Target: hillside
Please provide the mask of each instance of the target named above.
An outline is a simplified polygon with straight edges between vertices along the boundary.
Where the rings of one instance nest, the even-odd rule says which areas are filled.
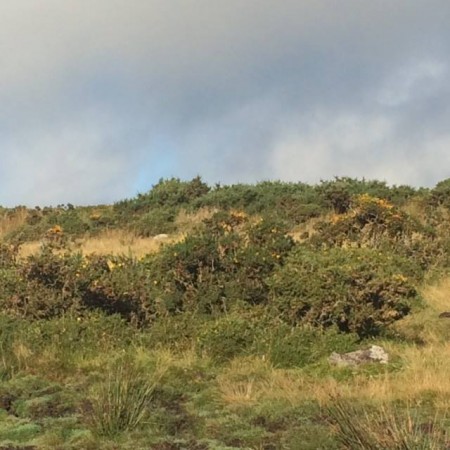
[[[209,186],[198,177],[190,181],[162,180],[149,191],[111,205],[0,208],[0,341],[2,357],[0,361],[0,449],[198,449],[443,449],[450,445],[447,409],[450,398],[449,357],[450,319],[438,316],[450,310],[450,178],[439,183],[432,189],[392,186],[378,181],[341,178],[312,185],[301,183],[263,182],[255,185]],[[332,366],[327,359],[332,352],[345,353],[377,344],[389,352],[390,363],[343,367]]]

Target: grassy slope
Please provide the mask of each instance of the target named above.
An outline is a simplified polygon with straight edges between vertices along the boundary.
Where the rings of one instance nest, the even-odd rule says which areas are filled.
[[[442,284],[430,287],[426,296],[430,307],[399,325],[430,340],[422,346],[389,342],[378,342],[387,348],[393,359],[389,367],[367,366],[355,369],[330,368],[324,358],[303,369],[281,369],[258,357],[237,357],[220,366],[193,349],[154,348],[155,337],[146,332],[129,334],[120,323],[100,325],[98,317],[92,317],[83,324],[69,317],[53,323],[50,336],[42,337],[42,331],[49,327],[43,324],[16,331],[11,354],[3,356],[2,366],[6,373],[0,388],[0,401],[3,408],[0,430],[0,442],[33,445],[37,448],[106,448],[263,448],[322,449],[341,448],[332,433],[325,412],[327,407],[335,405],[336,397],[364,407],[384,408],[393,401],[418,415],[419,425],[440,419],[439,413],[444,415],[450,399],[450,351],[448,346],[449,324],[436,318],[434,309],[447,295],[450,279],[446,279]],[[139,366],[146,381],[158,381],[151,397],[149,413],[137,430],[120,432],[120,420],[111,419],[111,435],[104,434],[95,419],[111,415],[114,406],[128,410],[134,407],[136,401],[133,395],[111,398],[120,384],[137,379],[133,373],[114,379],[118,367]],[[80,349],[80,326],[89,327],[92,335],[84,339]],[[34,341],[39,334],[42,340],[37,347]],[[112,390],[105,393],[102,381]]]
[[[204,354],[196,341],[189,338],[170,341],[170,334],[195,325],[188,319],[169,318],[150,329],[136,330],[116,317],[109,317],[96,313],[80,317],[69,315],[47,321],[29,322],[23,319],[2,317],[1,331],[0,448],[75,449],[228,449],[237,448],[260,449],[413,448],[443,448],[441,431],[448,427],[445,414],[450,398],[450,347],[450,319],[438,319],[438,313],[449,309],[448,297],[450,277],[443,276],[420,286],[425,306],[398,322],[395,327],[404,338],[372,341],[387,348],[392,361],[388,366],[369,365],[351,369],[330,367],[324,356],[301,368],[282,369],[263,357],[246,354],[221,363]],[[79,238],[73,250],[109,254],[130,253],[137,257],[156,251],[164,244],[149,237],[136,236],[128,230],[118,229]],[[196,214],[178,213],[176,230],[170,235],[168,243],[183,238],[182,230],[189,230],[210,214],[207,209]],[[24,225],[27,216],[20,209],[16,214],[0,221],[0,231],[4,236]],[[135,429],[129,426],[131,413],[138,414],[140,400],[147,401],[141,421]],[[304,232],[312,229],[311,219],[292,228],[293,235],[300,239]],[[22,258],[37,251],[39,241],[31,241],[22,247]],[[368,441],[358,441],[362,428]],[[414,203],[408,203],[404,209],[414,210]]]

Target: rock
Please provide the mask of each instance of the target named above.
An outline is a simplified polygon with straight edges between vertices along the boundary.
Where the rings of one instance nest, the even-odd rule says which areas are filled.
[[[168,239],[169,236],[166,234],[159,234],[155,236],[154,235],[153,239],[159,241],[163,240]]]
[[[389,360],[389,356],[385,350],[381,347],[376,345],[372,345],[369,349],[356,351],[343,354],[335,353],[334,351],[328,360],[331,364],[339,366],[355,366],[366,363],[377,362],[383,364],[387,364]]]
[[[439,313],[439,318],[450,318],[450,312],[448,311],[444,312],[443,311],[440,315]]]

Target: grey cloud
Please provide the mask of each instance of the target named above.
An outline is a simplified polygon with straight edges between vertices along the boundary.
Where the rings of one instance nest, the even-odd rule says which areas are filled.
[[[415,0],[364,2],[358,0],[276,1],[154,0],[44,0],[4,0],[0,5],[0,167],[1,181],[0,204],[88,203],[110,201],[135,194],[162,176],[190,177],[200,174],[209,182],[255,181],[270,178],[315,181],[335,175],[374,176],[388,181],[430,185],[447,176],[449,106],[450,3],[440,0],[425,2]]]

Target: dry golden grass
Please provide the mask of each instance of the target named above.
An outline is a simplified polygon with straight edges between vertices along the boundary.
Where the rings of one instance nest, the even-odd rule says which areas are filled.
[[[7,234],[13,231],[23,225],[26,221],[28,215],[28,211],[24,208],[18,208],[12,212],[8,212],[8,214],[3,214],[0,218],[0,239],[4,237]]]
[[[414,347],[404,349],[401,356],[404,365],[403,369],[397,372],[386,371],[376,376],[370,377],[362,371],[360,375],[356,375],[347,381],[339,380],[332,376],[324,378],[313,377],[305,374],[300,371],[276,369],[267,365],[265,374],[256,375],[250,370],[247,376],[241,372],[239,377],[229,371],[221,374],[217,379],[217,388],[220,401],[230,407],[250,406],[261,402],[282,401],[291,406],[297,406],[308,400],[314,400],[323,405],[338,395],[342,398],[370,399],[382,402],[387,402],[395,400],[416,401],[425,395],[432,393],[437,396],[439,405],[445,406],[450,399],[450,346],[441,345],[422,349]]]
[[[250,406],[262,402],[283,401],[290,406],[297,406],[306,401],[313,399],[322,404],[339,391],[339,382],[331,377],[324,379],[319,379],[306,375],[300,371],[274,368],[269,364],[254,358],[253,363],[248,361],[242,362],[238,357],[230,367],[217,377],[217,389],[220,401],[230,407]]]
[[[217,387],[221,401],[228,406],[244,406],[253,404],[260,399],[263,391],[263,387],[271,376],[273,369],[267,362],[260,358],[256,357],[249,357],[245,358],[236,358],[230,362],[230,364],[217,378]]]
[[[442,312],[450,310],[450,276],[441,280],[436,284],[426,285],[422,290],[422,296],[425,298],[427,305],[437,312]]]
[[[131,233],[121,230],[107,231],[98,236],[87,238],[78,242],[79,249],[85,254],[108,254],[119,255],[124,254],[139,258],[149,254],[157,252],[163,245],[180,241],[184,238],[184,234],[171,235],[164,239],[160,239],[152,237],[146,238],[138,237]]]
[[[78,239],[71,247],[72,250],[78,250],[85,254],[96,254],[103,255],[107,254],[118,255],[126,254],[138,258],[159,251],[163,245],[168,244],[175,243],[183,240],[187,233],[191,231],[204,220],[211,217],[217,210],[208,208],[204,208],[192,214],[183,210],[179,213],[175,221],[178,229],[182,229],[184,232],[170,235],[166,238],[160,236],[146,238],[137,236],[131,232],[124,230],[107,230],[96,236]],[[24,242],[20,248],[19,257],[24,258],[37,253],[41,247],[41,241]],[[3,226],[7,233],[22,224],[26,217],[26,213],[24,217],[21,216],[16,218],[9,223],[6,219],[2,219],[4,223],[0,222],[0,238]]]
[[[410,200],[399,209],[403,210],[407,215],[414,217],[422,222],[424,222],[426,217],[425,218],[426,214],[424,206],[421,204],[421,200],[419,199],[414,199]]]
[[[380,343],[400,366],[398,372],[387,369],[376,375],[368,376],[365,370],[356,368],[353,376],[346,380],[339,380],[338,372],[330,372],[330,377],[315,377],[298,370],[276,369],[260,358],[237,358],[230,363],[217,378],[217,390],[220,401],[230,407],[251,406],[260,402],[275,401],[283,401],[292,406],[299,405],[306,400],[314,400],[323,405],[337,396],[350,399],[369,399],[379,402],[389,402],[395,400],[414,402],[431,395],[436,398],[435,403],[437,407],[447,407],[450,400],[450,340],[445,337],[450,335],[450,319],[438,319],[437,313],[447,307],[447,296],[450,286],[450,277],[432,286],[426,286],[423,290],[424,297],[429,306],[404,321],[409,326],[415,322],[421,322],[421,333],[428,338],[425,345],[402,344],[390,342]]]
[[[137,258],[159,251],[163,245],[178,242],[184,239],[185,235],[181,233],[167,236],[166,238],[151,237],[147,238],[138,237],[131,233],[123,230],[109,230],[97,236],[77,240],[73,246],[72,250],[77,250],[86,255],[90,254],[107,255],[128,255]],[[41,241],[25,242],[20,248],[19,257],[24,258],[37,253],[41,247]]]
[[[421,310],[407,317],[395,324],[395,328],[406,337],[419,339],[431,346],[434,345],[445,344],[450,341],[450,319],[439,318],[439,314],[445,311],[450,311],[450,277],[446,277],[433,284],[427,284],[419,290],[425,302],[425,307]]]
[[[350,386],[349,395],[364,395],[379,399],[391,400],[395,398],[404,399],[410,399],[419,398],[422,394],[434,392],[444,404],[450,399],[450,320],[438,318],[438,313],[449,309],[448,296],[450,285],[450,278],[445,278],[436,284],[425,286],[422,290],[422,294],[427,305],[425,309],[406,318],[399,323],[399,329],[406,331],[409,327],[413,330],[411,334],[418,333],[420,338],[424,341],[425,345],[403,345],[388,343],[383,345],[391,355],[400,359],[402,363],[402,370],[390,373],[386,372],[385,376],[369,379],[362,377]]]
[[[19,249],[19,257],[23,259],[27,258],[29,256],[36,254],[40,250],[41,246],[41,242],[39,241],[34,241],[30,242],[26,242],[22,244],[21,245]]]

